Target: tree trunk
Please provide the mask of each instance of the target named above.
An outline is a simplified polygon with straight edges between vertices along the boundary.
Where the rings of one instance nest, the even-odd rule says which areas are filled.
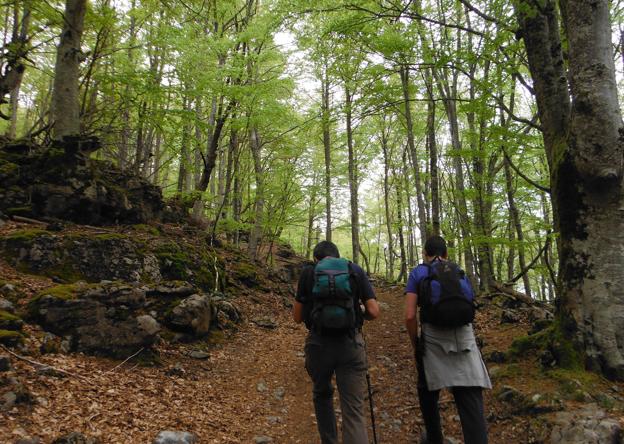
[[[409,68],[406,66],[401,66],[399,71],[400,73],[405,106],[404,111],[406,123],[408,148],[410,156],[413,163],[415,187],[417,196],[418,216],[419,219],[418,224],[420,233],[420,237],[422,241],[426,240],[428,236],[427,227],[426,213],[421,180],[419,162],[416,149],[413,131],[413,124],[411,112],[411,98],[409,88]]]
[[[437,157],[437,152],[435,120],[436,106],[433,94],[433,85],[430,70],[427,70],[426,80],[428,93],[427,112],[427,146],[429,154],[430,162],[431,216],[431,235],[440,235],[440,208],[439,185]]]
[[[386,279],[392,281],[394,276],[394,258],[393,233],[391,212],[390,205],[390,186],[389,182],[390,160],[388,149],[386,129],[382,126],[381,133],[381,145],[384,162],[384,206],[388,240],[387,244],[389,253],[387,258],[388,264],[386,276]]]
[[[327,70],[327,66],[325,66],[322,81],[322,106],[321,110],[322,116],[322,124],[325,170],[325,191],[326,213],[326,241],[332,241],[331,198],[331,151],[330,128],[330,113],[329,80]]]
[[[553,1],[547,1],[544,8],[527,10],[523,1],[516,10],[529,61],[529,67],[534,81],[537,102],[544,133],[544,141],[551,172],[551,187],[555,225],[560,234],[560,303],[557,311],[564,333],[582,347],[587,367],[602,370],[609,377],[624,379],[624,335],[624,281],[620,278],[624,256],[624,193],[622,177],[622,160],[624,144],[620,135],[624,130],[618,100],[612,51],[608,1],[561,0],[560,5],[569,47],[569,84],[564,81],[565,77],[555,5]],[[574,99],[570,108],[568,86]]]
[[[258,245],[262,237],[264,204],[264,174],[261,159],[261,146],[256,128],[252,128],[250,135],[250,146],[253,158],[254,174],[256,184],[255,197],[255,216],[254,225],[251,231],[248,246],[248,254],[252,259],[256,259],[257,255]]]
[[[352,101],[353,95],[348,86],[345,82],[345,99],[347,143],[348,149],[348,176],[350,195],[351,223],[352,259],[353,263],[359,263],[360,244],[359,235],[359,219],[358,196],[358,189],[357,166],[355,157],[352,127]]]
[[[79,66],[84,56],[80,48],[83,30],[84,18],[86,11],[86,0],[67,0],[64,15],[64,25],[57,51],[55,68],[52,112],[53,128],[53,140],[62,140],[64,136],[80,134],[80,117],[79,112],[80,108],[79,97]]]

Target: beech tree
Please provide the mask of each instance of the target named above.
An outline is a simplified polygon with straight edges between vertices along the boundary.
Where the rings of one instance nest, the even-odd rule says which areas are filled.
[[[549,165],[555,227],[559,233],[560,303],[558,313],[562,332],[575,343],[585,357],[585,364],[594,369],[602,368],[608,376],[624,378],[624,338],[620,335],[624,324],[624,282],[619,278],[624,260],[623,176],[624,130],[619,103],[612,50],[608,0],[592,1],[567,0],[562,2],[546,1],[540,8],[530,2],[518,1],[515,6],[522,38],[526,47]],[[567,42],[568,60],[564,56],[564,46]],[[567,41],[559,39],[561,30]]]

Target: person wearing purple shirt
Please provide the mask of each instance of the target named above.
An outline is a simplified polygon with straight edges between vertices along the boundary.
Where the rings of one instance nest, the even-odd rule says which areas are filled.
[[[424,263],[419,265],[411,271],[406,286],[405,323],[415,353],[418,375],[418,383],[417,388],[420,406],[426,430],[421,436],[420,444],[443,444],[441,421],[438,407],[439,393],[442,388],[447,388],[452,391],[460,418],[465,444],[487,444],[488,440],[482,393],[482,388],[491,388],[491,383],[475,339],[472,324],[468,324],[455,328],[444,328],[432,325],[424,319],[418,305],[418,292],[421,281],[429,276],[430,268],[427,264],[448,260],[446,241],[441,236],[432,236],[426,241],[423,253]],[[473,299],[474,295],[471,285],[464,275],[460,277],[460,285],[463,293]],[[431,282],[431,299],[435,300],[440,297],[440,285],[434,278]]]

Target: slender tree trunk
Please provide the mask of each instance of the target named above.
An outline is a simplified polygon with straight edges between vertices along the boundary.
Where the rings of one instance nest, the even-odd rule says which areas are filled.
[[[355,157],[352,127],[352,100],[353,96],[347,83],[345,83],[346,117],[347,147],[348,145],[348,175],[350,194],[351,224],[352,256],[352,262],[359,263],[360,244],[359,235],[359,222],[358,191],[357,162]]]
[[[402,281],[406,278],[407,270],[407,260],[405,248],[403,214],[402,182],[396,179],[395,183],[397,212],[397,230],[399,239],[400,255],[400,271],[397,280]],[[395,171],[394,177],[397,176]]]
[[[401,66],[399,71],[401,79],[403,95],[405,104],[404,111],[406,123],[408,148],[410,156],[413,163],[415,187],[417,196],[418,216],[418,224],[420,232],[420,239],[425,241],[429,234],[427,231],[426,221],[426,213],[423,195],[422,182],[420,175],[419,161],[416,149],[413,131],[413,124],[411,112],[411,97],[409,87],[409,68],[406,66]]]
[[[427,145],[429,154],[430,162],[431,216],[431,234],[436,235],[440,235],[440,204],[437,153],[436,133],[435,122],[436,106],[433,94],[433,84],[431,72],[427,70],[426,78],[428,95],[427,110]]]
[[[390,186],[389,182],[390,160],[386,130],[385,128],[381,128],[381,144],[384,162],[384,202],[385,216],[388,240],[388,249],[389,253],[387,259],[388,263],[386,279],[392,281],[394,276],[393,233],[392,221],[390,205]]]
[[[325,65],[321,83],[322,89],[322,106],[321,110],[322,116],[322,124],[325,170],[325,192],[326,214],[326,240],[332,241],[332,222],[331,215],[332,211],[331,188],[331,151],[330,128],[330,111],[329,82],[328,69]]]
[[[81,48],[81,44],[86,6],[86,0],[67,0],[64,15],[64,25],[57,51],[55,68],[52,113],[52,119],[54,123],[53,134],[54,140],[62,140],[64,136],[73,135],[79,135],[81,130],[80,124],[79,81],[79,66],[84,57]]]
[[[255,216],[254,225],[251,232],[248,247],[248,254],[254,260],[257,256],[258,246],[262,236],[263,225],[264,201],[264,174],[261,159],[261,145],[259,139],[258,133],[256,128],[252,128],[250,134],[250,146],[253,159],[255,183],[256,183],[255,198]]]

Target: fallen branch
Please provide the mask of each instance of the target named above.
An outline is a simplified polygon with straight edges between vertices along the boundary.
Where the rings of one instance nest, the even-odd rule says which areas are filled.
[[[498,282],[492,282],[491,287],[503,294],[510,296],[525,303],[532,306],[535,302],[534,298],[529,297],[523,293],[517,291],[509,287],[505,286]]]
[[[43,221],[38,220],[26,217],[16,215],[11,217],[14,221],[38,225],[48,225],[48,223]]]
[[[134,357],[141,353],[144,349],[144,347],[142,347],[142,348],[132,355],[127,358],[122,362],[110,370],[109,370],[103,374],[105,375],[114,372],[116,369],[120,367]]]
[[[91,383],[92,381],[88,378],[84,376],[61,369],[55,367],[50,365],[41,363],[27,358],[23,356],[17,354],[12,351],[0,343],[0,347],[9,353],[16,358],[24,361],[34,366],[42,368],[49,368],[53,370],[85,381]]]

